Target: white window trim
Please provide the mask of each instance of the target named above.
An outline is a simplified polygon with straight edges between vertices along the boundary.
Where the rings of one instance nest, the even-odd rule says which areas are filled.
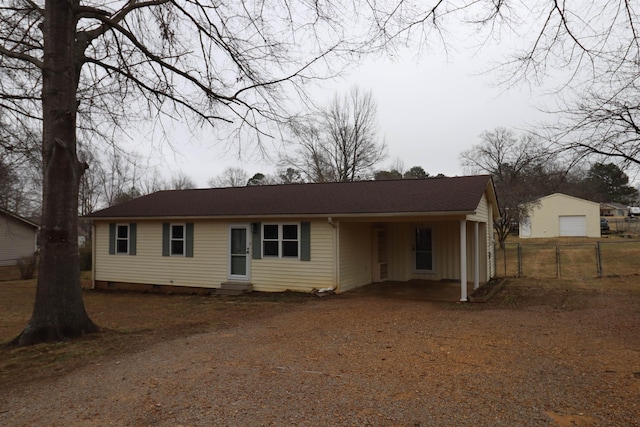
[[[263,223],[261,233],[261,250],[262,258],[280,258],[281,252],[280,247],[280,243],[281,229],[280,224],[276,223]],[[264,242],[272,242],[275,241],[278,243],[278,255],[266,255],[264,252]],[[265,239],[265,226],[278,226],[278,235],[276,239]]]
[[[301,238],[300,234],[301,230],[301,223],[293,223],[287,222],[285,223],[263,223],[261,233],[261,254],[262,258],[271,259],[300,259],[301,246]],[[283,256],[283,242],[287,241],[291,242],[296,240],[297,244],[297,256]],[[277,241],[278,243],[278,255],[264,255],[264,241],[270,242]],[[295,225],[297,230],[297,239],[283,239],[283,227],[287,225]],[[278,235],[277,239],[265,239],[264,226],[278,226]]]
[[[179,257],[186,257],[186,223],[170,223],[169,232],[169,255]],[[173,253],[173,241],[182,241],[183,245],[182,246],[182,254]],[[183,231],[181,239],[173,237],[173,226],[181,226]]]
[[[125,223],[117,223],[115,231],[115,255],[128,255],[130,251],[130,244],[131,232],[130,225]],[[117,249],[119,248],[118,242],[126,239],[127,245],[126,252],[121,252]],[[127,231],[127,239],[120,238],[118,232],[120,227],[126,227]]]

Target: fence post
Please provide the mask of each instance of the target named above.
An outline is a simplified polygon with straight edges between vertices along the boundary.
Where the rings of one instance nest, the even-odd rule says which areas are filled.
[[[522,275],[522,257],[521,246],[519,242],[517,245],[517,252],[518,266],[517,277],[521,277]]]
[[[556,276],[558,279],[561,275],[561,267],[560,254],[559,245],[556,245],[556,257],[557,271]]]
[[[601,250],[600,241],[596,242],[596,256],[597,270],[598,278],[602,278],[602,267]]]

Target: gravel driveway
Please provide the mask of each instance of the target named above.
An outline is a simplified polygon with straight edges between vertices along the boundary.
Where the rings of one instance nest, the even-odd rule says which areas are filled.
[[[496,303],[468,305],[348,294],[315,299],[293,306],[290,310],[255,320],[248,316],[238,324],[152,345],[143,351],[92,361],[75,371],[44,381],[29,381],[0,397],[0,426],[437,426],[640,426],[640,299],[636,293],[592,290],[533,297],[528,289],[509,286]]]

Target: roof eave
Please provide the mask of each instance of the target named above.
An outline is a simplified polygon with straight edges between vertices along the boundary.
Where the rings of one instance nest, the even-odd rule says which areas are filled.
[[[41,226],[25,218],[11,212],[5,209],[0,208],[0,212],[6,214],[6,215],[24,223],[34,228],[39,229],[40,227]]]
[[[177,215],[157,216],[121,216],[99,217],[83,217],[92,221],[112,221],[135,220],[201,220],[205,219],[226,220],[265,218],[326,218],[330,217],[335,218],[363,218],[378,217],[382,218],[387,217],[444,216],[455,216],[457,217],[476,214],[476,210],[463,210],[459,211],[399,212],[381,212],[359,213],[341,213],[337,212],[321,213],[273,214],[259,214],[227,215],[193,215],[181,216]]]

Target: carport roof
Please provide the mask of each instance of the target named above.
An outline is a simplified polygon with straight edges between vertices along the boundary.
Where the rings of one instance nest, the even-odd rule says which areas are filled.
[[[195,217],[267,216],[288,215],[333,215],[453,213],[472,212],[476,210],[485,191],[489,191],[490,203],[496,203],[494,187],[490,175],[378,181],[364,181],[333,183],[276,185],[202,189],[160,191],[111,207],[89,214],[86,218]]]

